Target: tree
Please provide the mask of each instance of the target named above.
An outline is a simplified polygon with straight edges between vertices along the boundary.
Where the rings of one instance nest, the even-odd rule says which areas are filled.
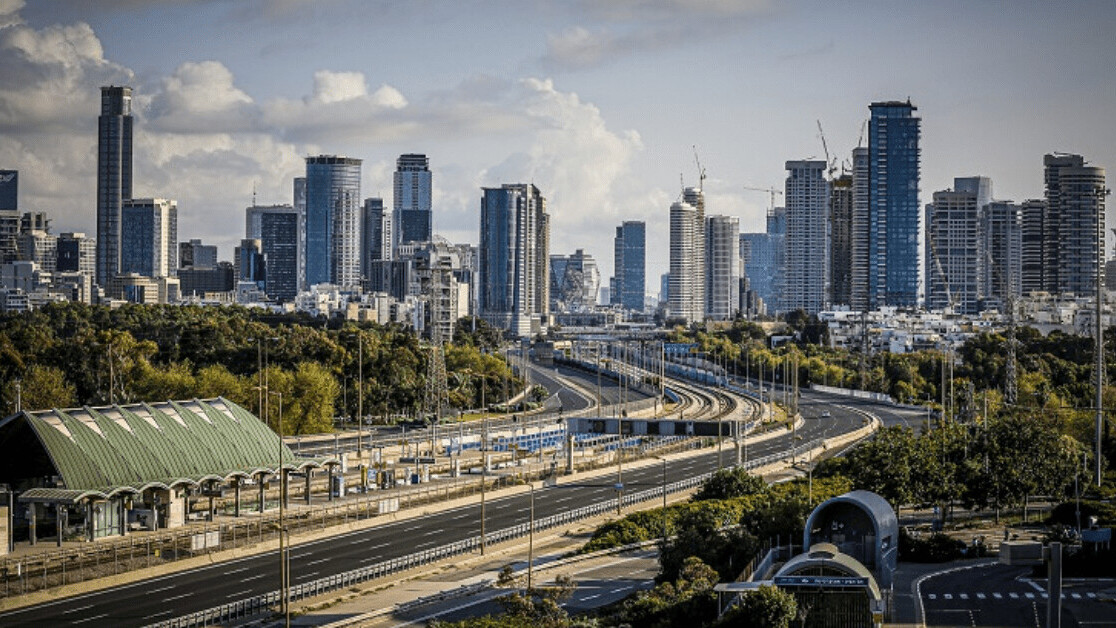
[[[703,483],[698,492],[692,497],[690,501],[700,501],[714,499],[727,499],[766,492],[767,484],[762,478],[750,474],[746,469],[734,467],[720,470]]]
[[[17,398],[17,386],[19,391],[18,396],[24,410],[39,410],[51,408],[69,408],[75,405],[76,395],[74,386],[67,381],[65,374],[62,370],[49,366],[31,365],[19,380],[12,379],[6,382],[3,391],[8,408],[14,412]]]
[[[283,425],[285,434],[301,434],[332,432],[332,421],[334,414],[334,404],[339,388],[336,379],[320,364],[313,362],[302,362],[298,366],[290,380],[289,394],[283,395]],[[269,388],[275,389],[274,377],[269,384]]]
[[[911,502],[914,495],[912,480],[912,466],[916,453],[915,438],[910,428],[903,426],[892,426],[879,430],[874,439],[857,447],[849,455],[850,461],[849,470],[852,475],[853,482],[858,488],[874,492],[885,498],[898,511],[901,506]]]
[[[798,613],[798,606],[793,595],[780,589],[769,586],[760,586],[759,588],[742,595],[739,603],[712,625],[718,627],[751,628],[788,628]]]

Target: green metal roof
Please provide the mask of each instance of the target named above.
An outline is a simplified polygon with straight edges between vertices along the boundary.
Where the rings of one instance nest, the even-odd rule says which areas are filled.
[[[61,486],[70,491],[115,492],[124,486],[136,489],[223,480],[265,470],[271,473],[277,469],[281,451],[283,466],[291,470],[339,462],[331,457],[298,457],[256,416],[225,398],[216,399],[42,411],[20,413],[0,423],[0,428],[21,417],[25,419],[42,444],[62,480]]]

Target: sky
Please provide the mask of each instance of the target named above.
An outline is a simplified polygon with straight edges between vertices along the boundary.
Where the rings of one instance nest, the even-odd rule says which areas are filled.
[[[996,198],[1018,200],[1042,197],[1042,156],[1053,151],[1080,153],[1095,166],[1116,167],[1116,2],[737,0],[393,1],[341,0],[0,0],[0,169],[20,170],[20,209],[50,213],[54,230],[95,232],[96,138],[100,85],[125,84],[134,88],[134,196],[177,199],[179,241],[197,238],[219,246],[220,259],[229,259],[244,230],[244,209],[253,203],[292,203],[292,178],[303,175],[307,155],[336,154],[364,159],[361,195],[390,198],[394,160],[402,153],[426,153],[433,171],[435,232],[455,242],[479,242],[480,187],[533,181],[549,201],[552,254],[584,249],[599,261],[604,286],[612,270],[612,237],[623,220],[646,220],[648,294],[658,294],[659,275],[668,271],[669,207],[685,186],[699,183],[695,151],[705,172],[706,213],[739,216],[742,231],[762,231],[770,195],[746,188],[783,188],[786,160],[825,157],[819,122],[832,160],[848,161],[874,101],[911,99],[922,118],[922,204],[958,176],[991,176]]]

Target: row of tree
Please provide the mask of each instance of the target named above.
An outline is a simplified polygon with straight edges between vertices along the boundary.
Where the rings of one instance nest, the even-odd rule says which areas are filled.
[[[329,431],[335,415],[355,416],[359,407],[368,416],[415,415],[423,410],[432,348],[422,344],[412,330],[396,325],[381,326],[236,307],[161,306],[129,305],[114,309],[77,303],[57,303],[26,313],[0,314],[0,408],[5,415],[14,411],[18,402],[26,409],[224,396],[268,417],[275,427],[281,398],[284,431],[294,433]],[[501,335],[482,321],[463,319],[453,343],[445,346],[449,408],[469,409],[500,402],[521,389],[522,385],[495,350]]]

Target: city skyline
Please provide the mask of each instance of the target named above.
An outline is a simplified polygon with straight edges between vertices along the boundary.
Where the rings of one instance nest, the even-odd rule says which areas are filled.
[[[0,85],[0,100],[8,109],[1,119],[0,167],[21,171],[21,207],[51,213],[58,231],[95,232],[96,176],[88,157],[95,149],[98,88],[109,83],[134,87],[135,196],[177,198],[182,236],[219,244],[225,260],[241,237],[239,218],[257,188],[260,204],[290,203],[290,185],[307,155],[342,154],[365,160],[363,196],[388,198],[395,161],[402,153],[423,152],[434,162],[433,229],[453,241],[477,243],[479,189],[511,181],[533,181],[546,191],[554,219],[552,250],[566,253],[582,247],[602,262],[602,276],[612,276],[611,226],[625,220],[646,221],[649,249],[667,249],[669,204],[677,197],[680,171],[687,185],[699,184],[691,146],[696,145],[710,177],[703,184],[710,214],[738,216],[743,232],[762,231],[768,198],[742,186],[780,187],[783,161],[823,155],[814,121],[822,121],[832,155],[848,160],[871,101],[911,97],[923,120],[921,206],[958,176],[989,175],[1001,196],[1019,201],[1043,196],[1042,155],[1056,150],[1083,154],[1100,167],[1113,165],[1114,130],[1103,121],[1103,99],[1115,71],[1107,63],[1114,49],[1104,32],[1116,10],[1105,3],[982,5],[940,3],[915,8],[869,3],[872,13],[816,3],[661,2],[594,5],[483,4],[469,14],[452,4],[419,7],[346,3],[82,3],[40,2],[25,6],[17,0],[0,3],[0,53],[13,72]],[[496,29],[527,16],[539,24],[479,52],[460,45],[474,27]],[[354,37],[316,37],[331,28],[367,30],[379,38],[375,50],[340,44]],[[649,259],[646,275],[652,281],[667,270],[665,262]],[[431,43],[418,51],[399,44],[421,34]],[[253,27],[260,43],[228,34]]]

